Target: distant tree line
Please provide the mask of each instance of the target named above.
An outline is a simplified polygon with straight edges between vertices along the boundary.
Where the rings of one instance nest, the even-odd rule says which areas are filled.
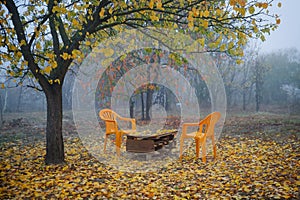
[[[266,106],[276,106],[286,108],[288,113],[295,113],[300,107],[300,52],[296,49],[287,49],[265,54],[259,54],[257,48],[252,47],[245,50],[245,55],[242,63],[237,63],[235,58],[221,53],[215,53],[211,54],[223,78],[227,97],[228,108],[239,108],[242,110],[254,110],[259,111]],[[46,102],[44,94],[36,89],[28,87],[30,80],[25,80],[22,86],[17,87],[12,79],[3,81],[8,87],[0,89],[0,120],[3,121],[3,114],[9,112],[21,112],[46,111]],[[149,119],[149,109],[154,104],[160,104],[168,111],[177,109],[176,104],[178,103],[174,95],[163,86],[156,86],[154,90],[151,87],[137,88],[136,92],[128,99],[128,108],[132,117],[137,117],[143,119]],[[200,74],[194,73],[193,68],[184,69],[185,63],[178,62],[174,67],[181,73],[185,75],[193,87],[196,89],[195,92],[201,104],[210,105],[209,92]],[[103,76],[105,81],[101,83],[107,87],[98,86],[105,89],[99,91],[98,97],[96,96],[99,108],[109,106],[111,92],[111,87],[131,68],[128,63],[122,61],[129,69],[119,68],[115,73],[115,82],[108,84],[108,77]],[[76,67],[68,72],[63,88],[63,108],[66,110],[72,110],[72,100],[73,84],[76,74]],[[162,58],[156,57],[156,59],[165,59],[168,55],[164,55]],[[147,53],[152,56],[159,52]],[[161,64],[164,61],[152,60]],[[139,58],[140,65],[144,61]],[[100,92],[104,97],[101,101]],[[134,60],[130,60],[138,63],[135,57]],[[116,67],[120,64],[115,61]]]

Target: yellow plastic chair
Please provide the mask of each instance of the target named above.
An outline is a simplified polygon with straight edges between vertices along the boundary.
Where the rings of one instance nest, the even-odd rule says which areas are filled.
[[[107,140],[109,135],[115,134],[116,139],[115,142],[117,155],[120,155],[120,150],[122,141],[122,137],[125,133],[126,134],[132,133],[136,131],[136,123],[135,119],[122,117],[115,112],[110,109],[104,109],[99,112],[99,117],[103,120],[105,121],[106,129],[105,139],[104,144],[104,153],[106,150]],[[122,130],[118,128],[118,120],[128,121],[131,122],[131,130]]]
[[[213,151],[213,155],[215,159],[216,157],[216,147],[214,135],[214,128],[216,123],[217,123],[221,116],[220,112],[213,112],[206,117],[198,123],[184,123],[182,128],[182,132],[180,140],[180,160],[182,159],[184,142],[185,139],[191,138],[195,139],[196,149],[196,157],[199,158],[200,146],[201,144],[202,152],[202,161],[206,163],[206,139],[209,138],[212,140]],[[193,126],[197,126],[200,128],[196,131],[191,133],[187,133],[187,128],[190,127],[195,127]]]

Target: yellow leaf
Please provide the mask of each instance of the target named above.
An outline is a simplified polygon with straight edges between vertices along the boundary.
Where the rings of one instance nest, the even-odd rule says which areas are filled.
[[[74,18],[73,17],[72,23],[75,27],[79,25],[79,22]]]
[[[238,59],[237,61],[236,59],[236,64],[238,64],[238,65],[243,63],[243,60]]]
[[[230,0],[229,3],[231,6],[235,6],[236,2],[237,4],[236,0]]]
[[[283,5],[281,3],[280,1],[277,5],[279,8]]]
[[[57,63],[58,62],[54,61],[52,63],[51,61],[51,66],[54,70],[57,66]]]
[[[265,10],[266,9],[268,8],[268,3],[263,3],[262,6]]]
[[[20,161],[21,160],[21,156],[20,155],[16,155],[15,158],[16,161]]]
[[[208,26],[208,21],[204,20],[203,23],[202,23],[204,28],[207,28]]]
[[[91,44],[91,42],[90,41],[86,41],[85,44],[85,45],[90,46]]]
[[[21,46],[26,45],[26,41],[25,40],[21,40],[20,45]]]
[[[181,7],[185,6],[184,5],[184,1],[186,0],[179,0],[180,6]]]
[[[162,4],[161,0],[159,0],[156,5],[158,9],[164,9],[162,8]]]
[[[257,33],[258,31],[258,30],[257,26],[254,26],[253,29],[254,33]]]
[[[226,47],[225,43],[224,45],[223,43],[220,47],[220,51],[225,51]]]
[[[75,49],[75,50],[72,51],[72,58],[75,59],[75,58],[80,57],[81,52],[80,51]]]
[[[44,72],[48,74],[50,74],[51,70],[52,70],[51,66],[48,66],[44,68]]]
[[[238,3],[243,7],[245,7],[246,4],[246,0],[238,0]]]
[[[101,8],[101,10],[99,14],[100,17],[103,17],[105,12],[105,9],[103,8]]]
[[[67,60],[71,57],[70,56],[69,54],[64,52],[63,55],[60,56],[65,60]]]
[[[190,28],[191,30],[194,26],[194,23],[192,21],[188,23],[189,30]]]
[[[59,84],[60,86],[60,82],[61,83],[59,79],[55,79],[54,82]]]
[[[154,21],[159,21],[159,18],[156,14],[155,16],[155,12],[154,11],[150,17],[151,20]]]
[[[16,51],[17,49],[17,47],[13,45],[9,45],[9,49],[13,51]]]
[[[113,8],[111,7],[108,12],[110,13],[108,14],[112,14],[113,12]]]
[[[249,13],[252,14],[255,12],[255,9],[252,5],[249,9]]]
[[[278,17],[276,20],[276,24],[280,24],[281,22],[281,21]]]
[[[190,11],[187,19],[188,19],[189,22],[194,20],[193,16],[193,12],[191,11]]]
[[[22,55],[22,54],[19,50],[16,54],[16,56],[20,58]]]
[[[7,164],[4,169],[8,170],[11,169],[11,165]]]
[[[220,16],[222,12],[220,9],[217,9],[216,11],[216,15]]]
[[[196,17],[199,15],[199,10],[194,7],[192,8],[193,16]]]
[[[205,38],[200,38],[202,39],[198,39],[198,40],[202,47],[204,47],[205,43]]]
[[[2,89],[6,88],[5,87],[4,83],[2,83],[1,86]]]
[[[244,16],[245,16],[246,11],[245,8],[240,8],[239,11],[243,17]]]
[[[154,3],[154,1],[152,0],[149,2],[149,8],[153,9]]]
[[[203,13],[204,18],[205,17],[208,17],[209,15],[209,11],[207,10],[206,9]]]
[[[16,74],[12,71],[10,71],[9,74],[10,76],[14,76]]]
[[[57,6],[53,6],[52,11],[54,13],[58,11],[59,11],[59,7]]]
[[[106,57],[110,57],[111,56],[114,54],[114,50],[112,49],[106,49],[105,51],[104,49],[104,54]]]
[[[37,49],[41,49],[41,46],[39,42],[37,42],[36,47]]]
[[[248,193],[252,190],[247,186],[244,186],[243,189],[243,190]]]

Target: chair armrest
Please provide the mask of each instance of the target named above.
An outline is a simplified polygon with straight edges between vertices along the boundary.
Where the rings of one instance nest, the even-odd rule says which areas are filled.
[[[183,123],[182,126],[182,134],[183,136],[187,134],[187,128],[190,127],[199,126],[199,123]]]
[[[182,124],[183,128],[185,125],[186,127],[191,126],[199,126],[199,123],[184,123]]]
[[[119,116],[118,117],[119,119],[124,121],[128,121],[131,122],[132,126],[132,129],[135,130],[136,130],[136,120],[132,118],[127,118]]]

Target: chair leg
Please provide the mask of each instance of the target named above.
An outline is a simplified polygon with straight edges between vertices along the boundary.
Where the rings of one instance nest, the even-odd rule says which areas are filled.
[[[205,138],[203,142],[202,140],[202,162],[206,163],[206,143]]]
[[[118,156],[120,156],[120,152],[121,146],[122,140],[121,142],[122,138],[122,134],[119,132],[117,133],[116,134],[116,152]]]
[[[105,135],[104,146],[104,152],[106,152],[107,138],[109,136]]]
[[[180,152],[179,156],[180,162],[182,160],[183,152],[184,139],[182,137],[180,140]]]
[[[214,159],[216,159],[217,155],[216,154],[216,145],[213,146]]]
[[[212,137],[212,141],[213,151],[213,156],[215,160],[217,155],[215,154],[217,154],[216,151],[216,146],[215,142],[214,137]]]
[[[196,158],[199,158],[200,156],[200,139],[195,138],[196,148]]]

